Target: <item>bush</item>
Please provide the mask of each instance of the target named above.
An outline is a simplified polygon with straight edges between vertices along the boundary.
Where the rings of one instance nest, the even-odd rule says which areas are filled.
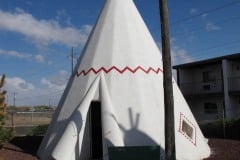
[[[7,129],[1,126],[0,127],[0,147],[5,143],[6,143],[14,137],[14,134],[12,130],[11,129]]]
[[[47,130],[48,126],[49,125],[39,125],[37,126],[31,130],[28,134],[30,136],[44,135]]]
[[[227,119],[223,121],[221,120],[220,120],[213,122],[202,125],[200,125],[201,129],[203,133],[206,137],[216,138],[220,138],[233,139],[240,140],[240,119]],[[225,125],[225,138],[224,135],[224,130],[223,126]]]
[[[5,79],[5,75],[4,73],[0,80],[0,147],[5,143],[9,141],[13,136],[13,131],[11,130],[9,130],[3,127],[4,123],[5,125],[6,114],[6,110],[7,104],[5,103],[6,97],[6,95],[7,91],[5,90],[2,91],[3,85],[4,87]]]
[[[4,144],[5,143],[6,143],[14,137],[14,131],[13,133],[12,129],[8,129],[4,128],[6,116],[5,114],[0,114],[0,149]]]

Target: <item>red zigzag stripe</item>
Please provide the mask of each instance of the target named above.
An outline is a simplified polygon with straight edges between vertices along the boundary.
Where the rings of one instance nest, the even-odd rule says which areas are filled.
[[[114,70],[119,73],[122,74],[126,71],[132,72],[133,74],[140,70],[146,73],[147,74],[151,72],[151,71],[157,74],[160,72],[163,72],[161,68],[154,69],[151,67],[150,66],[147,70],[143,68],[140,66],[139,66],[134,69],[129,68],[131,67],[126,66],[125,68],[121,69],[120,69],[115,66],[110,67],[112,68],[107,69],[104,67],[102,67],[97,70],[93,68],[91,68],[88,70],[87,71],[83,70],[80,72],[77,71],[76,74],[78,78],[79,76],[83,75],[85,76],[91,72],[95,74],[97,74],[102,71],[106,73],[107,74],[112,71]]]

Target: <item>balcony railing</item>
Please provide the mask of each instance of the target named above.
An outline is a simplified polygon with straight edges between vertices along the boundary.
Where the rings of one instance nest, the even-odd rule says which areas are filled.
[[[182,83],[180,84],[180,88],[183,94],[186,95],[191,95],[208,94],[223,93],[222,80],[213,80],[215,81],[203,82],[198,82],[186,83]]]
[[[240,77],[232,77],[228,79],[229,91],[230,92],[239,92],[240,90]]]

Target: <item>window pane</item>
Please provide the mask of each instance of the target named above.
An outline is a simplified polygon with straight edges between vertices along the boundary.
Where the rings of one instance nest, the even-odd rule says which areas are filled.
[[[182,123],[182,130],[186,135],[192,139],[193,137],[193,129],[187,122],[183,120]]]
[[[207,114],[217,114],[217,105],[214,103],[204,103],[204,112]]]
[[[203,82],[208,82],[209,80],[209,72],[204,72],[202,73],[203,77]]]

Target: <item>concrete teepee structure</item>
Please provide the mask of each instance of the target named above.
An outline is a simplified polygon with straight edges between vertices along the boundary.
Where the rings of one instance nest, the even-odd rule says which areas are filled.
[[[80,58],[75,68],[75,72],[70,79],[51,122],[47,132],[39,149],[38,154],[42,160],[85,160],[102,157],[106,160],[109,160],[108,152],[110,147],[119,146],[125,147],[130,146],[160,146],[161,156],[164,156],[164,120],[163,75],[161,54],[136,8],[132,0],[106,0],[105,5],[93,30],[88,40]],[[175,82],[173,84],[174,91],[175,117],[176,158],[182,160],[198,160],[209,156],[210,150],[204,137],[195,119]]]

